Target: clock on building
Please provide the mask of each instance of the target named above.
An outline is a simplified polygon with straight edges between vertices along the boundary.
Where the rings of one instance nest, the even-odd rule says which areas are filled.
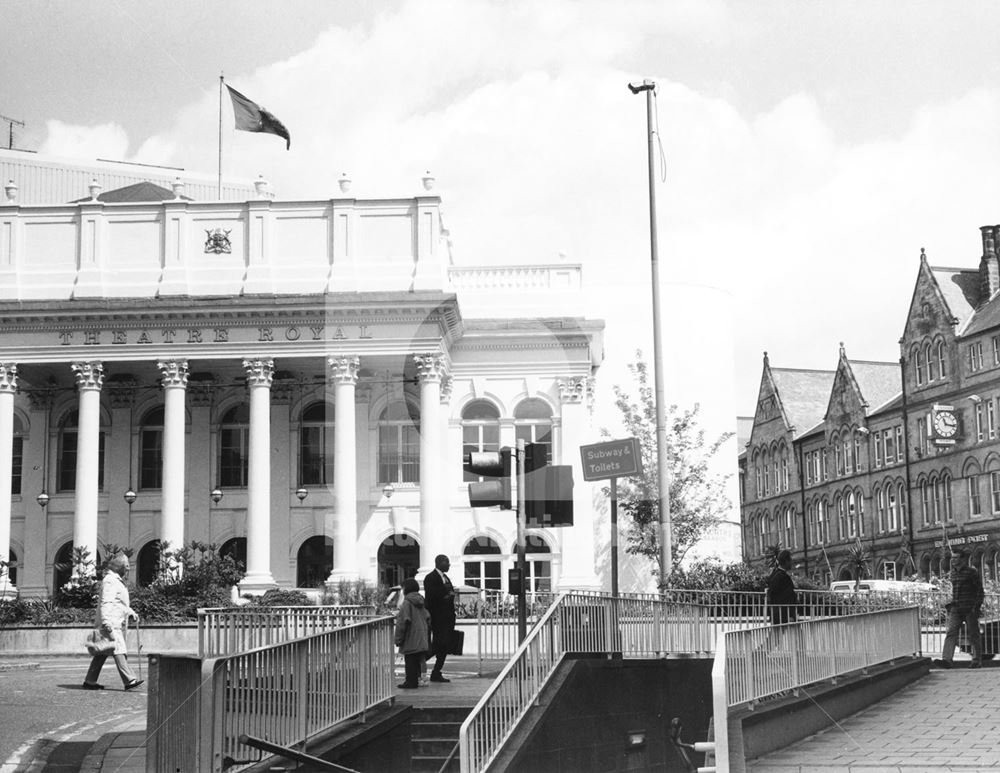
[[[943,406],[935,406],[932,415],[932,424],[935,436],[946,440],[954,438],[958,432],[958,420],[954,410],[952,408]]]

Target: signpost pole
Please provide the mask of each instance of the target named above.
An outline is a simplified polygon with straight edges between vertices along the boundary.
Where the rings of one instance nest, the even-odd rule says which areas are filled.
[[[618,575],[618,538],[617,515],[617,478],[613,476],[610,480],[610,492],[611,496],[610,503],[611,550],[611,592],[613,597],[617,597],[619,592]]]
[[[526,518],[525,453],[525,443],[524,439],[519,439],[516,446],[517,452],[517,536],[517,567],[521,581],[520,592],[518,596],[518,638],[519,644],[526,639],[527,631],[526,588],[526,551],[525,540]]]

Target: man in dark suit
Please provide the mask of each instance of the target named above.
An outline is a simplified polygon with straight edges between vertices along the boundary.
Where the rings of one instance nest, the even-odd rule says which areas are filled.
[[[435,568],[424,577],[424,591],[426,607],[431,616],[431,648],[436,658],[430,677],[430,682],[450,682],[441,673],[450,647],[456,620],[454,588],[446,573],[450,568],[450,562],[447,556],[442,554],[435,557]]]

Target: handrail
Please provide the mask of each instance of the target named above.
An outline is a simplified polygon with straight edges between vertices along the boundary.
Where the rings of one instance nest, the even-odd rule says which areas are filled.
[[[571,653],[621,653],[622,657],[661,656],[670,653],[706,653],[712,651],[721,624],[717,615],[711,614],[701,605],[674,601],[651,595],[633,595],[613,597],[607,594],[572,592],[563,593],[539,620],[463,723],[460,733],[461,770],[465,773],[484,770],[492,762],[525,714],[538,697],[564,656]]]
[[[865,672],[873,666],[920,653],[920,634],[919,606],[909,606],[750,629],[727,631],[718,641],[712,672],[713,698],[713,723],[715,731],[716,766],[719,773],[729,773],[728,719],[731,710],[742,706],[753,707],[758,701],[853,672]]]
[[[198,609],[198,653],[200,657],[224,655],[291,640],[351,624],[359,620],[377,617],[376,607],[369,605],[332,605],[326,606],[223,607]]]
[[[220,771],[223,759],[239,765],[254,765],[262,759],[239,741],[240,736],[255,736],[285,747],[300,747],[338,724],[393,699],[395,692],[395,656],[391,632],[394,618],[384,616],[289,641],[211,658],[198,658],[188,655],[159,655],[150,661],[150,738],[147,744],[147,769]]]

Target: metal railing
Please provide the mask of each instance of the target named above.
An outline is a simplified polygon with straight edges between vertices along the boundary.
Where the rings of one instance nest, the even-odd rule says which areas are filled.
[[[921,647],[919,607],[909,606],[744,630],[728,631],[719,639],[712,672],[716,762],[718,773],[729,773],[728,716],[732,708],[751,705],[760,700],[853,672],[864,671],[873,666],[920,653]]]
[[[658,596],[629,596],[614,598],[604,594],[571,592],[564,594],[548,608],[462,725],[460,733],[460,758],[462,773],[484,770],[495,758],[522,718],[535,702],[562,658],[571,653],[622,653],[623,657],[656,657],[671,653],[704,653],[712,651],[717,620],[696,605],[684,601],[678,602]]]
[[[239,741],[241,736],[254,736],[285,747],[304,747],[314,736],[393,698],[395,683],[391,617],[382,617],[301,638],[215,658],[157,655],[150,659],[150,682],[147,724],[151,731],[147,744],[147,770],[233,771],[260,761],[265,754]]]
[[[338,606],[245,607],[207,608],[198,609],[198,653],[200,657],[209,657],[239,652],[301,638],[376,617],[375,607],[366,605]]]

